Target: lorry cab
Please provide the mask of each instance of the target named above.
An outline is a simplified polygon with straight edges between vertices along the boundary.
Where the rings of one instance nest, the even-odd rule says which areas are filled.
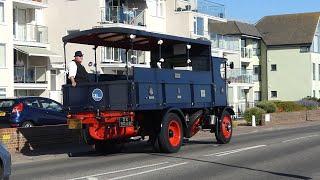
[[[219,143],[227,143],[231,140],[232,132],[232,120],[233,110],[227,106],[227,97],[225,75],[220,72],[225,69],[226,59],[211,57],[211,42],[180,37],[127,28],[111,27],[113,28],[97,28],[83,31],[63,37],[64,47],[70,43],[89,45],[96,51],[97,47],[112,47],[124,49],[128,55],[133,50],[145,51],[150,57],[150,68],[141,68],[132,66],[127,55],[126,68],[123,74],[94,74],[94,81],[81,84],[75,87],[68,85],[63,86],[64,107],[69,111],[69,128],[80,128],[84,133],[86,142],[95,145],[96,149],[107,150],[111,147],[126,141],[130,137],[139,136],[143,137],[148,136],[154,147],[158,147],[160,151],[169,153],[176,152],[180,149],[183,138],[189,138],[196,134],[200,129],[210,129]]]

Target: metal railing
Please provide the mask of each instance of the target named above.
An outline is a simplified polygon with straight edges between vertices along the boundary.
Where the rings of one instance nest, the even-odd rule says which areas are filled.
[[[47,69],[45,66],[32,66],[27,68],[25,67],[15,66],[14,69],[14,82],[17,83],[31,83],[42,84],[47,83],[46,73]]]
[[[15,40],[29,42],[48,43],[48,27],[39,25],[27,24],[23,25],[19,25],[15,27]]]
[[[244,47],[242,47],[241,50],[241,58],[252,58],[252,49]]]
[[[138,26],[145,26],[145,10],[140,10],[136,8],[128,8],[116,6],[112,6],[108,7],[105,7],[101,8],[101,23],[120,23]]]
[[[221,4],[213,2],[214,1],[208,0],[176,0],[176,4],[175,11],[180,12],[190,11],[191,12],[196,12],[204,14],[211,16],[222,18],[225,18],[225,6]]]
[[[225,50],[240,51],[239,45],[239,38],[231,36],[227,36],[221,35],[214,33],[209,33],[210,40],[212,43],[212,48],[217,48]]]
[[[227,74],[227,80],[231,82],[232,83],[245,83],[252,84],[254,81],[254,77],[253,70],[234,69],[228,69]]]
[[[229,106],[233,107],[233,109],[235,113],[235,117],[238,118],[242,118],[244,114],[244,113],[247,109],[255,107],[255,104],[257,103],[253,102],[238,102],[234,103],[233,102],[229,103]]]

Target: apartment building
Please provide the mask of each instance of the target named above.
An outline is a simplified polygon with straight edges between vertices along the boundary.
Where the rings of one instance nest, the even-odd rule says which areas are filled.
[[[228,96],[229,104],[234,107],[234,109],[238,114],[242,114],[246,108],[254,106],[257,101],[261,101],[261,91],[260,87],[261,77],[261,69],[260,64],[262,55],[261,52],[262,36],[254,25],[242,22],[234,21],[225,22],[218,22],[210,24],[209,30],[212,43],[213,52],[215,56],[224,57],[228,59],[228,64],[233,63],[234,65],[234,69],[227,68],[228,92]]]
[[[51,32],[56,32],[49,34],[49,40],[51,48],[59,55],[63,55],[63,46],[61,38],[68,34],[95,27],[120,27],[138,29],[149,31],[195,38],[201,38],[208,33],[208,24],[214,21],[226,21],[225,16],[225,10],[223,5],[217,4],[207,0],[169,0],[171,1],[159,0],[93,0],[89,1],[85,0],[56,0],[54,3],[49,1],[49,7],[45,12],[46,21],[51,22],[48,26]],[[122,49],[105,47],[107,48],[97,48],[97,67],[98,73],[111,74],[124,74],[126,65],[125,60],[127,57],[131,66],[150,68],[150,55],[148,52],[136,51],[126,53],[126,50]],[[82,50],[84,54],[84,64],[88,72],[95,72],[95,66],[89,66],[94,59],[93,47],[81,45],[68,45],[66,49],[67,58],[67,62],[72,60],[74,51],[78,50]],[[61,91],[61,85],[65,82],[65,78],[62,67],[64,62],[63,57],[53,58],[51,60],[52,65],[55,69],[56,74],[56,89]],[[203,3],[207,3],[206,7]]]
[[[262,51],[265,52],[261,65],[262,75],[262,82],[261,86],[262,90],[262,99],[273,100],[296,101],[308,96],[320,98],[320,29],[319,20],[320,12],[315,13],[289,14],[285,15],[267,16],[261,19],[256,25],[257,28],[261,33],[266,44]]]
[[[3,1],[0,1],[0,10],[1,18],[0,29],[1,33],[0,42],[0,50],[1,54],[0,61],[1,70],[0,73],[1,79],[0,92],[2,97],[25,96],[43,96],[48,97],[50,94],[50,57],[57,55],[49,50],[50,46],[47,38],[48,32],[43,15],[43,10],[48,7],[48,2],[45,0],[7,0]]]

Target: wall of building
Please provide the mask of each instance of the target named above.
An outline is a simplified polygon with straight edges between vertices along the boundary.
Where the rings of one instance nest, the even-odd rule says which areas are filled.
[[[1,21],[0,26],[0,44],[4,44],[5,46],[5,67],[1,67],[0,70],[0,88],[2,88],[6,89],[6,96],[9,97],[13,97],[14,95],[13,83],[14,81],[14,72],[13,68],[14,64],[13,59],[13,29],[12,24],[13,20],[12,13],[12,1],[0,1],[4,3],[4,20],[3,24]]]
[[[314,63],[316,68],[315,69],[315,79],[314,81],[312,76],[312,96],[314,95],[313,92],[314,90],[315,92],[315,97],[320,98],[320,54],[318,53],[311,53],[311,71],[312,69],[311,73],[313,71],[312,66],[313,66],[312,64]]]
[[[312,72],[311,53],[300,53],[300,47],[283,47],[281,48],[269,48],[267,53],[268,85],[268,99],[273,100],[296,101],[308,96],[312,96]],[[271,91],[277,91],[279,97],[275,98],[271,98]],[[277,67],[277,71],[271,71],[271,65],[276,63]]]
[[[89,1],[85,0],[70,1],[60,0],[56,0],[52,1],[48,1],[50,7],[46,9],[44,17],[48,23],[49,35],[48,37],[51,48],[51,52],[52,51],[62,57],[51,57],[50,60],[51,63],[58,62],[64,62],[64,55],[62,37],[67,35],[67,31],[72,30],[83,30],[90,29],[95,26],[99,25],[101,14],[101,9],[104,5],[104,1],[100,0],[93,0]],[[89,62],[94,62],[94,54],[91,46],[71,44],[68,44],[66,47],[67,52],[66,56],[67,60],[67,64],[74,59],[74,51],[81,50],[84,54],[84,59],[83,64],[86,68],[89,73],[91,69],[87,66]],[[57,79],[57,90],[61,90],[61,85],[63,85],[65,81],[62,72]],[[97,51],[98,59],[100,59],[100,53],[99,48]],[[60,86],[58,83],[61,82]]]
[[[268,68],[267,53],[267,48],[265,43],[263,41],[261,44],[261,59],[260,63],[261,67],[261,81],[260,85],[261,93],[261,99],[264,100],[268,100],[268,75],[267,77],[268,72]]]

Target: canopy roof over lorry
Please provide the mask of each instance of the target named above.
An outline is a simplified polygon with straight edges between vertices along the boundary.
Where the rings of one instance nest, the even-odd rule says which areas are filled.
[[[89,45],[97,46],[116,47],[114,48],[130,49],[132,48],[136,50],[148,51],[154,48],[158,48],[158,43],[161,39],[163,42],[162,46],[172,46],[178,44],[188,44],[192,46],[201,46],[204,48],[210,48],[212,42],[205,40],[198,40],[187,38],[169,35],[157,33],[134,29],[117,27],[107,27],[103,28],[97,28],[86,30],[71,34],[66,36],[62,39],[64,43],[73,43]],[[130,35],[136,35],[132,40],[130,37]],[[132,45],[132,41],[133,43],[133,48]]]

